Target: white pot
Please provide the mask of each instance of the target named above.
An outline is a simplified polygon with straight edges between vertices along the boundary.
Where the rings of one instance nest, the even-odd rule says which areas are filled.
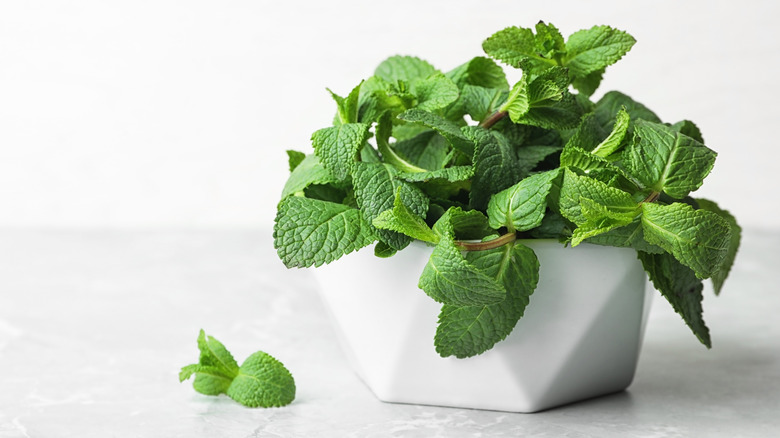
[[[381,401],[521,412],[533,412],[584,399],[624,390],[633,379],[651,300],[644,273],[634,250],[583,244],[575,248],[565,248],[554,240],[523,240],[535,252],[540,262],[540,281],[523,316],[509,336],[486,353],[468,359],[442,358],[435,351],[433,343],[440,306],[417,287],[419,277],[433,249],[417,241],[389,259],[376,258],[369,247],[314,270],[320,282],[322,297],[331,314],[343,348],[356,372]]]

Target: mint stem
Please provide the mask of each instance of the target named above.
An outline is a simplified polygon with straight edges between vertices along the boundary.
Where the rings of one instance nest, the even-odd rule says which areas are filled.
[[[643,203],[651,203],[656,201],[660,196],[660,192],[656,191],[652,191],[642,202]]]
[[[511,242],[514,242],[517,238],[516,232],[509,232],[495,239],[482,242],[476,242],[456,241],[456,245],[467,251],[482,251],[497,248]]]
[[[487,118],[480,123],[479,126],[488,129],[507,115],[507,111],[496,111]]]

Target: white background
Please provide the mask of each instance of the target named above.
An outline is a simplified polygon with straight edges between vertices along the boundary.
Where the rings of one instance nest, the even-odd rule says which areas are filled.
[[[708,145],[720,154],[714,170],[697,195],[713,198],[736,214],[742,225],[757,228],[776,227],[778,150],[775,133],[780,119],[778,80],[780,69],[780,9],[774,1],[454,1],[430,2],[402,0],[390,2],[348,1],[153,1],[109,2],[9,1],[0,3],[0,227],[270,227],[287,170],[285,149],[311,150],[310,133],[329,124],[335,109],[325,86],[344,95],[383,59],[396,53],[422,56],[444,72],[481,53],[481,41],[498,29],[512,25],[531,27],[540,19],[556,24],[565,35],[596,24],[608,24],[630,32],[638,41],[631,52],[608,72],[597,97],[610,89],[619,89],[653,109],[664,121],[692,120],[700,126]]]

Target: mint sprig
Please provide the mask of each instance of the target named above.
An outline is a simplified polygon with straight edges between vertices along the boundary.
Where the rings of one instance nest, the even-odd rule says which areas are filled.
[[[182,368],[179,374],[180,383],[195,375],[193,386],[196,391],[206,395],[214,395],[225,394],[242,405],[249,407],[278,407],[288,405],[294,400],[296,388],[293,377],[283,364],[266,353],[259,351],[249,356],[239,367],[231,354],[222,343],[201,330],[198,339],[200,354],[199,362]]]
[[[717,154],[706,145],[700,129],[689,120],[666,124],[653,111],[623,92],[610,91],[597,101],[590,100],[610,66],[625,56],[637,41],[625,31],[602,25],[574,32],[567,37],[553,24],[539,22],[533,28],[511,27],[498,31],[482,43],[486,56],[473,56],[446,72],[414,56],[393,56],[379,64],[372,76],[358,82],[345,97],[330,92],[336,104],[334,121],[312,135],[313,154],[288,151],[289,179],[283,190],[274,227],[274,245],[287,267],[321,266],[375,242],[374,255],[390,258],[415,240],[433,246],[431,257],[420,274],[419,288],[443,306],[433,344],[441,356],[469,357],[484,352],[508,335],[524,312],[533,310],[533,292],[538,281],[538,261],[532,250],[521,243],[524,238],[555,238],[567,245],[594,244],[635,249],[649,277],[704,345],[710,346],[709,332],[701,316],[702,279],[710,278],[719,294],[737,256],[741,230],[734,216],[711,201],[691,197],[712,170]],[[203,385],[219,389],[233,368],[208,363],[201,365]],[[523,70],[518,82],[510,85],[502,65]]]

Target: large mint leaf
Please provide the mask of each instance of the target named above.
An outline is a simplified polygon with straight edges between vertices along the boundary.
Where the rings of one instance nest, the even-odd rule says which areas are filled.
[[[375,75],[389,82],[394,83],[399,80],[407,82],[420,78],[425,78],[437,72],[437,70],[428,62],[416,57],[408,56],[392,56],[379,64],[375,70]]]
[[[409,208],[403,203],[399,189],[396,194],[393,204],[393,208],[380,213],[372,222],[375,227],[382,230],[391,230],[419,240],[434,243],[439,242],[439,237],[427,224],[424,219]]]
[[[589,29],[578,31],[569,36],[566,42],[566,52],[564,63],[574,77],[584,77],[594,72],[600,71],[606,67],[615,63],[628,52],[636,41],[633,37],[622,31],[606,26],[595,26]]]
[[[490,197],[494,194],[518,182],[522,176],[522,171],[512,147],[500,134],[477,127],[470,127],[464,130],[465,134],[473,140],[476,145],[473,161],[474,165],[474,176],[472,180],[470,196],[470,206],[475,209],[483,210],[487,207]]]
[[[669,205],[661,205],[653,203],[643,203],[642,208],[642,222],[645,238],[648,242],[659,246],[672,254],[679,261],[692,269],[698,278],[708,278],[717,272],[728,253],[731,236],[731,230],[728,222],[716,213],[704,210],[696,210],[688,204],[676,203]]]
[[[470,179],[474,174],[473,166],[454,166],[436,170],[411,173],[399,173],[398,178],[411,182],[426,182],[439,179],[448,181],[449,182],[455,182],[464,181]]]
[[[509,86],[503,68],[496,64],[492,59],[484,57],[476,57],[457,67],[446,74],[459,88],[463,88],[467,85],[493,89],[508,90]]]
[[[292,171],[282,191],[282,199],[301,191],[312,185],[319,184],[326,184],[335,182],[335,178],[323,167],[317,155],[311,154],[305,157]]]
[[[704,179],[711,171],[717,154],[698,141],[682,134],[667,126],[638,119],[634,126],[634,138],[623,154],[623,160],[626,171],[652,191],[665,193],[674,198],[681,199],[700,187]]]
[[[446,165],[450,158],[449,153],[451,149],[450,145],[446,139],[433,130],[426,130],[410,138],[397,141],[393,144],[393,149],[403,156],[405,160],[420,168],[430,170],[441,169]]]
[[[419,216],[425,217],[428,207],[428,199],[416,186],[396,178],[397,172],[393,166],[387,164],[361,163],[357,164],[353,177],[356,200],[367,221],[372,222],[380,213],[393,208],[393,203],[397,192],[403,203]],[[393,248],[398,250],[402,249],[412,241],[410,237],[391,230],[375,230],[378,237]]]
[[[411,172],[423,172],[426,170],[415,165],[396,151],[393,146],[389,143],[389,139],[392,133],[392,121],[390,113],[385,113],[380,119],[377,125],[376,132],[376,141],[378,150],[382,157],[385,163],[390,164],[402,171]]]
[[[455,83],[444,75],[440,73],[413,82],[413,92],[417,98],[417,108],[427,111],[433,111],[443,108],[456,101],[459,96],[459,90]]]
[[[371,244],[375,239],[371,226],[365,219],[361,211],[346,205],[294,196],[290,196],[279,203],[274,229],[274,245],[280,258],[287,267],[302,267],[319,266],[333,261],[344,255]]]
[[[561,215],[578,225],[584,225],[589,219],[583,214],[580,199],[586,198],[604,206],[614,212],[622,212],[627,213],[635,211],[637,207],[637,203],[630,194],[619,189],[611,187],[603,182],[585,176],[581,176],[569,169],[565,169],[559,193],[558,205]]]
[[[490,226],[496,229],[506,227],[511,230],[524,231],[538,227],[542,222],[547,206],[547,199],[555,179],[560,175],[560,170],[555,170],[536,174],[523,179],[518,183],[492,196],[487,207]]]
[[[650,254],[639,251],[638,255],[654,286],[670,303],[676,312],[681,315],[683,319],[702,344],[710,348],[711,344],[709,331],[702,318],[702,292],[703,286],[692,270],[678,262],[675,258],[668,254]]]
[[[446,236],[442,237],[434,249],[421,275],[418,286],[437,302],[458,306],[478,306],[501,302],[506,298],[506,291],[503,284],[468,262],[461,253],[461,249],[454,243],[451,232]]]
[[[445,304],[439,316],[439,324],[434,341],[437,352],[442,356],[454,356],[461,358],[474,356],[490,349],[498,342],[506,338],[521,317],[537,284],[539,264],[533,251],[519,242],[515,242],[488,251],[475,251],[467,253],[467,260],[474,266],[503,284],[507,291],[505,300],[499,303],[489,305],[461,307]]]
[[[363,123],[350,123],[337,126],[325,128],[315,132],[312,137],[315,153],[320,159],[324,167],[339,181],[347,179],[354,169],[360,151],[369,134],[370,125]]]
[[[462,152],[468,156],[472,156],[474,149],[474,143],[465,136],[461,131],[460,127],[455,123],[435,114],[417,108],[413,108],[399,115],[398,118],[408,122],[417,123],[432,129],[440,134],[456,149]]]
[[[719,268],[712,275],[711,279],[713,283],[715,293],[719,294],[722,288],[723,284],[729,273],[733,265],[741,240],[741,228],[738,224],[735,217],[728,211],[721,209],[715,202],[704,199],[697,199],[696,201],[700,209],[712,212],[717,214],[729,224],[731,232],[731,236],[726,254]]]
[[[505,103],[499,109],[508,112],[510,119],[514,122],[550,129],[566,129],[576,127],[582,115],[582,110],[568,90],[568,77],[565,69],[558,67],[553,67],[531,78],[526,73],[513,87],[509,94]]]

